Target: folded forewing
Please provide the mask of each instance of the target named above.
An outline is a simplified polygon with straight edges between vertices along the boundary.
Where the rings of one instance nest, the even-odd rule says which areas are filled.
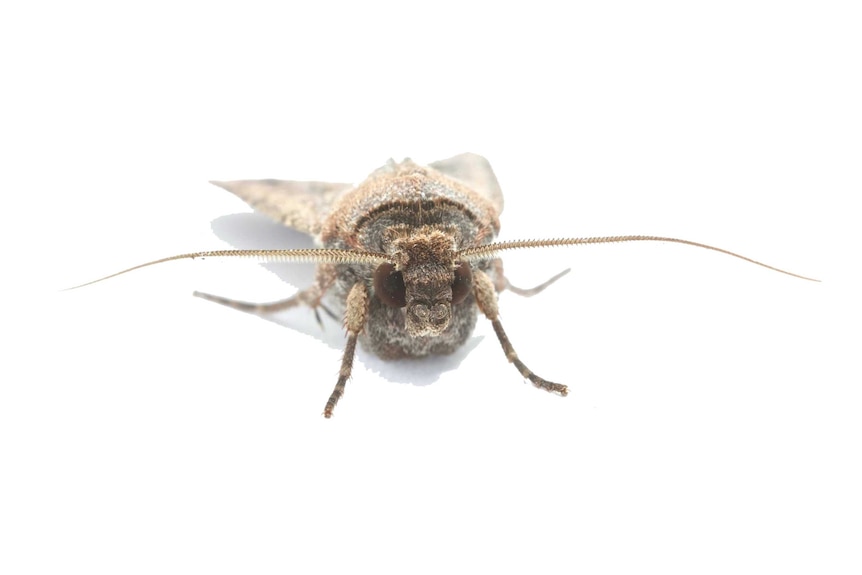
[[[351,184],[308,181],[266,180],[213,181],[212,183],[235,194],[256,210],[296,230],[315,235],[320,232],[323,221],[331,211],[333,203],[342,195],[353,187]]]

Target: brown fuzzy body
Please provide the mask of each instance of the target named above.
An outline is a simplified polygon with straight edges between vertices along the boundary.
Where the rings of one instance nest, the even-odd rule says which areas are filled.
[[[374,294],[374,264],[319,264],[315,285],[299,294],[298,299],[314,307],[323,301],[348,322],[347,296],[355,284],[362,283],[369,295],[364,326],[357,337],[365,350],[387,359],[453,353],[470,335],[478,318],[474,294],[450,306],[455,251],[493,242],[499,230],[503,200],[496,178],[487,160],[475,154],[462,154],[427,166],[419,165],[408,159],[398,163],[391,160],[357,186],[338,183],[265,180],[222,182],[217,184],[241,197],[257,210],[289,226],[313,235],[320,247],[381,253],[392,256],[407,285],[407,305],[399,308],[386,305]],[[471,264],[472,270],[488,272],[499,291],[504,285],[499,260],[485,260]],[[424,313],[436,309],[443,316],[436,326],[416,315],[417,310]]]
[[[401,237],[397,230],[411,231],[423,238],[437,231],[453,238],[455,250],[488,243],[494,239],[499,228],[499,215],[491,201],[458,181],[432,168],[419,166],[408,160],[398,164],[391,162],[373,173],[366,181],[339,198],[332,213],[325,220],[320,240],[324,247],[365,250],[390,254],[396,252],[396,243]],[[453,353],[469,337],[476,323],[477,313],[473,295],[452,306],[451,319],[443,332],[435,335],[412,335],[406,327],[406,308],[387,307],[377,298],[370,298],[366,325],[358,340],[365,350],[386,359]],[[364,281],[371,293],[373,266],[357,264],[334,265],[336,278],[329,293],[336,307],[341,306],[354,283]],[[477,269],[488,270],[493,267],[489,261],[477,263]],[[435,259],[434,249],[444,249],[433,245],[427,258]],[[421,271],[430,275],[430,270]]]

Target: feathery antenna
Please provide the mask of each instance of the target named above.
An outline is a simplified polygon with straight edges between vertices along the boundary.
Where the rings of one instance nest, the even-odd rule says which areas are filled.
[[[205,251],[176,255],[148,262],[84,283],[62,290],[67,291],[94,284],[142,268],[175,260],[215,258],[245,258],[254,259],[264,262],[306,262],[339,264],[356,263],[379,264],[388,262],[393,264],[391,256],[382,253],[354,250],[321,248],[317,249],[256,250],[227,250]],[[688,240],[659,236],[630,235],[598,237],[549,239],[545,240],[518,240],[493,243],[464,249],[459,251],[456,256],[459,261],[476,261],[497,257],[499,252],[508,250],[640,241],[671,242],[716,251],[783,274],[810,281],[819,282],[820,280],[787,271],[721,248]]]
[[[495,257],[501,251],[517,249],[562,246],[643,241],[669,242],[683,244],[715,251],[738,258],[751,263],[777,272],[805,280],[819,282],[820,280],[804,276],[781,269],[724,249],[701,243],[681,239],[657,236],[635,235],[622,236],[591,237],[583,238],[566,238],[543,240],[518,240],[493,243],[464,249],[458,252],[458,258],[463,261],[470,261],[481,260]]]
[[[152,261],[129,268],[101,278],[62,290],[67,291],[94,284],[142,268],[171,261],[185,259],[226,258],[245,258],[258,260],[263,263],[280,262],[295,262],[338,263],[365,263],[378,264],[392,261],[387,255],[378,253],[365,251],[321,248],[316,249],[258,250],[228,250],[206,251],[182,254],[168,257]]]

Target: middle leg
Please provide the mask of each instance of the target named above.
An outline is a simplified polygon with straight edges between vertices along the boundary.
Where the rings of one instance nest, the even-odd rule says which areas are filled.
[[[329,263],[318,266],[314,284],[286,299],[263,303],[254,303],[235,300],[211,294],[196,291],[192,294],[197,297],[249,313],[262,314],[278,312],[300,305],[306,305],[314,309],[317,316],[317,309],[321,308],[329,315],[334,318],[334,314],[322,304],[321,300],[326,292],[332,285],[335,279],[334,267]]]

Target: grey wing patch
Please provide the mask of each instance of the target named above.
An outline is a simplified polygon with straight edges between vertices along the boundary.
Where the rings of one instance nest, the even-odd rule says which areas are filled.
[[[503,209],[503,197],[496,177],[489,162],[482,156],[471,153],[463,153],[447,159],[431,163],[431,167],[450,177],[459,180],[490,201],[499,215]]]
[[[236,195],[256,210],[294,229],[313,235],[319,235],[324,220],[331,211],[334,203],[338,198],[353,187],[351,184],[307,181],[290,181],[268,179],[264,180],[214,181],[210,182]]]

